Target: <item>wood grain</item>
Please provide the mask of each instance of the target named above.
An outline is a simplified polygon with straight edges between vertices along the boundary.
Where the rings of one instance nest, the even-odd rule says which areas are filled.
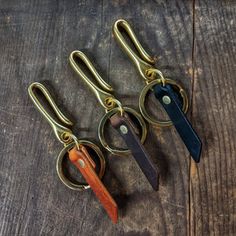
[[[48,0],[39,1],[33,0],[12,1],[1,1],[0,8],[0,148],[0,235],[155,235],[235,235],[235,106],[235,28],[235,3],[231,0],[218,1],[186,0],[180,1],[144,0],[140,1],[126,0],[115,1],[77,0],[64,1]],[[63,186],[57,176],[55,168],[56,159],[61,147],[50,127],[33,105],[27,95],[27,87],[34,81],[42,82],[50,91],[63,113],[75,122],[74,132],[81,138],[88,137],[97,142],[97,126],[104,111],[91,92],[70,67],[68,61],[69,54],[74,50],[82,50],[91,60],[105,81],[109,82],[115,90],[115,95],[123,104],[138,108],[138,95],[145,84],[131,62],[118,46],[112,36],[111,26],[119,17],[129,21],[143,46],[149,53],[158,55],[157,67],[167,76],[180,82],[187,91],[192,103],[189,115],[204,144],[203,158],[198,168],[190,164],[188,153],[174,129],[156,129],[149,125],[149,135],[145,146],[161,171],[160,188],[158,192],[153,191],[131,157],[121,158],[106,153],[108,166],[103,182],[118,204],[121,212],[119,223],[113,226],[104,210],[100,210],[100,204],[91,191],[75,192]],[[115,138],[114,143],[119,146],[121,141]]]
[[[236,33],[235,28],[236,12],[235,1],[207,1],[197,0],[195,4],[195,40],[194,61],[193,108],[192,117],[202,139],[204,145],[201,163],[197,166],[192,163],[190,172],[191,176],[191,190],[190,201],[191,207],[190,216],[191,224],[190,231],[191,235],[236,235],[236,210],[235,206],[236,198],[236,159],[235,113],[236,106],[235,91],[236,82],[234,77],[236,72],[236,59],[235,54],[236,50],[235,39]]]

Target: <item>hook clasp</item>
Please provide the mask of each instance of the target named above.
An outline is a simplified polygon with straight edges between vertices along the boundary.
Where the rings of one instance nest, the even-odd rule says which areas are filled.
[[[39,89],[47,100],[55,113],[58,119],[63,123],[69,126],[73,125],[73,124],[69,119],[64,116],[52,98],[49,92],[46,88],[45,86],[40,83],[36,82],[33,82],[28,88],[28,92],[31,99],[37,108],[43,115],[49,123],[50,125],[53,129],[56,136],[59,141],[65,145],[69,144],[73,141],[72,132],[70,129],[60,124],[53,118],[52,118],[42,105],[38,99],[35,94],[34,89]]]
[[[141,75],[147,83],[148,83],[153,80],[153,76],[150,74],[149,70],[153,68],[155,63],[155,58],[150,56],[143,48],[137,38],[134,32],[128,22],[123,19],[119,19],[114,23],[113,28],[113,32],[114,36],[120,45],[123,49],[128,55],[131,60],[133,61]],[[120,30],[122,28],[126,32],[130,39],[133,44],[137,50],[139,54],[139,55],[132,50],[123,36]]]
[[[113,88],[103,80],[94,67],[91,62],[83,52],[77,50],[75,51],[74,51],[70,54],[69,59],[70,64],[74,70],[87,84],[92,90],[96,96],[103,107],[107,110],[114,108],[115,104],[115,99],[113,95],[108,92],[113,92]],[[101,87],[101,89],[90,80],[81,69],[76,61],[76,57],[82,60],[85,64],[96,80]]]

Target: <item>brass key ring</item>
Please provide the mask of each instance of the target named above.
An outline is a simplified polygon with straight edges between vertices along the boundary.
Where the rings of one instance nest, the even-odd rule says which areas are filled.
[[[105,139],[104,131],[105,127],[106,124],[109,119],[113,115],[119,111],[119,108],[113,108],[113,109],[108,111],[101,119],[101,120],[99,124],[98,131],[99,139],[102,145],[110,152],[117,155],[122,154],[127,155],[125,154],[129,154],[126,149],[110,147]],[[147,133],[147,131],[145,121],[144,121],[139,113],[133,109],[128,107],[123,107],[124,111],[136,117],[140,124],[142,128],[142,132],[141,141],[142,144],[145,140]]]
[[[75,72],[84,80],[94,93],[100,103],[104,107],[106,114],[102,118],[99,124],[98,131],[99,140],[105,149],[112,153],[116,155],[125,154],[130,154],[130,150],[126,149],[116,148],[110,147],[105,139],[104,132],[105,126],[108,120],[111,116],[117,112],[120,112],[122,116],[124,111],[132,114],[137,120],[140,125],[141,129],[141,142],[144,143],[147,133],[147,129],[146,124],[141,115],[132,108],[123,107],[119,100],[118,100],[109,92],[113,91],[112,87],[105,82],[98,73],[94,67],[91,62],[86,56],[85,54],[80,51],[74,51],[70,54],[69,61]],[[100,88],[91,81],[85,74],[81,69],[76,61],[76,58],[82,60],[90,71],[98,83],[102,87]]]
[[[164,82],[160,79],[155,79],[149,83],[142,89],[139,100],[139,105],[141,113],[146,120],[152,124],[161,127],[168,127],[172,125],[172,121],[168,120],[169,121],[161,121],[155,120],[151,115],[150,116],[146,110],[145,105],[145,100],[148,93],[156,84],[161,84]],[[188,101],[186,92],[182,88],[180,85],[173,80],[169,79],[165,79],[165,83],[168,84],[169,84],[177,88],[183,100],[183,105],[182,109],[184,113],[186,113],[188,109]]]
[[[173,80],[165,78],[159,70],[154,67],[155,61],[143,48],[137,38],[134,32],[128,22],[122,19],[115,21],[113,28],[113,33],[117,41],[121,47],[127,54],[132,61],[133,61],[139,72],[145,81],[146,85],[141,92],[139,99],[139,105],[140,111],[144,118],[150,123],[160,127],[167,127],[173,125],[172,121],[168,120],[169,121],[160,121],[156,120],[150,115],[148,113],[145,107],[145,100],[148,93],[152,89],[154,85],[159,84],[169,84],[178,89],[178,93],[181,95],[183,104],[182,105],[182,109],[185,114],[188,109],[188,98],[186,93],[182,87],[178,83]],[[133,51],[126,41],[121,33],[119,28],[122,28],[127,34],[134,45],[139,54],[139,56]]]
[[[87,140],[80,140],[75,137],[70,129],[61,124],[58,123],[55,119],[51,117],[39,101],[35,94],[33,90],[36,89],[40,90],[47,100],[55,113],[56,117],[63,123],[68,126],[72,126],[73,124],[69,119],[64,116],[52,98],[48,90],[41,83],[35,82],[30,85],[28,89],[29,94],[31,99],[37,108],[47,120],[52,128],[57,138],[64,146],[57,158],[56,169],[57,169],[57,173],[59,177],[63,184],[64,184],[71,189],[76,190],[82,190],[90,188],[89,184],[83,183],[75,183],[66,177],[63,171],[63,167],[62,163],[65,157],[66,157],[66,153],[76,145],[79,150],[81,145],[86,146],[94,150],[99,160],[100,164],[100,168],[98,172],[99,179],[103,177],[105,170],[105,160],[103,155],[101,151],[98,146],[91,142]]]
[[[73,190],[81,190],[90,188],[90,186],[88,184],[82,183],[79,184],[75,183],[67,178],[64,173],[63,168],[63,161],[67,153],[76,145],[75,142],[72,142],[64,147],[60,152],[57,159],[56,166],[57,173],[60,179],[64,185]],[[79,140],[79,143],[94,150],[99,158],[100,163],[100,167],[98,175],[100,179],[103,177],[105,170],[105,160],[101,151],[98,147],[98,146],[91,142],[87,140]]]

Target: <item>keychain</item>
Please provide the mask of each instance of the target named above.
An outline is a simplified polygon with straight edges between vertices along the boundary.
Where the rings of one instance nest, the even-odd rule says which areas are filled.
[[[174,125],[181,138],[189,151],[195,162],[200,162],[200,157],[202,144],[199,138],[185,115],[188,109],[188,99],[185,91],[178,83],[173,80],[165,78],[164,77],[161,71],[160,71],[153,66],[155,64],[155,60],[150,56],[147,53],[143,48],[137,38],[127,21],[121,19],[117,20],[113,26],[113,32],[114,36],[121,47],[127,54],[132,61],[133,61],[139,72],[145,81],[146,85],[141,92],[139,100],[139,105],[140,111],[144,118],[150,123],[159,127],[166,127]],[[155,120],[150,116],[146,110],[145,105],[145,99],[147,94],[150,90],[153,91],[155,96],[164,108],[168,115],[170,119],[169,121],[159,121]],[[121,32],[121,28],[126,32],[139,54],[139,56],[132,50],[125,40]]]
[[[58,119],[63,123],[68,126],[73,126],[72,122],[65,117],[61,112],[53,100],[50,94],[46,88],[41,84],[36,82],[29,85],[28,92],[30,97],[37,108],[44,116],[51,126],[57,138],[64,146],[59,155],[58,156],[56,166],[57,173],[61,181],[68,187],[73,190],[83,190],[87,189],[91,187],[94,192],[107,212],[112,221],[116,223],[118,219],[118,208],[116,203],[101,181],[100,179],[103,177],[105,170],[105,160],[103,155],[98,146],[91,142],[87,140],[81,140],[74,136],[71,130],[63,125],[58,123],[55,119],[50,116],[39,101],[35,95],[34,90],[36,89],[40,90],[47,100],[55,113]],[[63,172],[62,163],[65,157],[66,157],[66,153],[69,153],[69,159],[80,171],[87,183],[75,183],[70,180],[65,176]],[[92,149],[98,158],[99,160],[99,165],[100,169],[97,171],[96,165],[94,161],[87,150],[87,148]]]
[[[125,155],[131,153],[154,190],[158,190],[158,174],[156,168],[155,168],[149,155],[142,144],[143,144],[146,138],[147,133],[147,129],[146,124],[141,115],[137,112],[131,108],[127,107],[123,107],[121,103],[109,92],[113,91],[112,87],[105,82],[100,76],[88,58],[80,51],[75,51],[70,54],[69,60],[72,67],[77,73],[87,84],[92,90],[95,94],[98,100],[105,110],[105,114],[102,118],[99,125],[98,130],[98,134],[101,144],[110,152],[116,155]],[[104,128],[109,120],[113,128],[117,130],[126,143],[128,149],[114,148],[109,146],[105,139],[104,132]],[[77,60],[75,59],[79,59],[83,61],[101,87],[101,89],[93,83],[91,81],[84,73],[79,66]],[[129,114],[136,118],[141,127],[141,141],[138,135],[138,130],[136,126],[130,118]]]

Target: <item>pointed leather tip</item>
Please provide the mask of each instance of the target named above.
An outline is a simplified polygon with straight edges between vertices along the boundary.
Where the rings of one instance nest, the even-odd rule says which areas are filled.
[[[113,212],[111,213],[110,211],[109,216],[110,218],[115,225],[118,221],[118,206],[116,204],[112,207],[114,209],[110,210]]]
[[[159,189],[159,177],[158,173],[155,173],[155,175],[153,179],[152,180],[151,185],[153,189],[153,190],[158,191]]]
[[[111,218],[113,223],[116,224],[117,224],[118,220],[118,213],[117,215],[112,218]]]
[[[196,163],[199,163],[200,162],[200,158],[202,149],[202,145],[200,142],[200,144],[197,149],[196,147],[194,150],[195,151],[191,153],[191,155],[193,159]]]

